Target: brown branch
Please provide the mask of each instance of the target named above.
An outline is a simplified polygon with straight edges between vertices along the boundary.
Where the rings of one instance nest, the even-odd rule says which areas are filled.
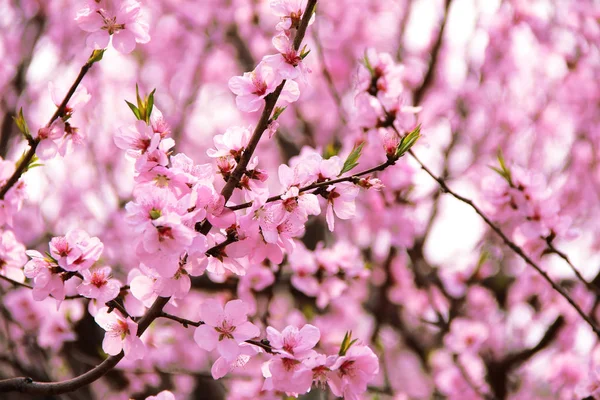
[[[421,86],[414,91],[413,104],[418,105],[423,99],[426,92],[433,82],[436,68],[442,44],[443,36],[447,22],[449,10],[452,0],[445,0],[444,13],[441,25],[432,50],[429,66]]]
[[[24,287],[26,288],[33,289],[33,287],[25,283],[19,282],[7,277],[3,275],[0,275],[0,279],[4,280],[16,286]]]
[[[242,155],[238,163],[221,192],[225,199],[225,203],[228,201],[246,171],[246,168],[264,132],[268,126],[271,120],[270,118],[280,95],[287,80],[284,80],[274,91],[265,97],[265,106],[251,138]],[[305,35],[307,27],[316,6],[317,0],[309,0],[296,33],[293,44],[293,48],[298,51],[301,43]],[[200,233],[207,234],[213,226],[207,221],[200,227]]]
[[[8,379],[0,381],[0,393],[6,392],[17,391],[23,393],[43,395],[55,395],[74,391],[95,381],[115,367],[124,356],[123,351],[120,354],[109,357],[100,364],[91,370],[81,375],[74,378],[59,382],[36,382],[28,377],[21,377]],[[153,321],[160,316],[164,307],[170,298],[159,297],[138,323],[137,337],[141,336]]]
[[[560,315],[550,326],[538,344],[533,347],[507,356],[502,361],[490,361],[486,363],[488,374],[488,381],[496,397],[504,400],[507,396],[507,391],[508,375],[512,369],[517,368],[536,354],[551,344],[557,336],[561,328],[565,325],[565,319]]]
[[[496,400],[495,396],[488,394],[483,392],[480,387],[477,386],[462,363],[461,363],[459,358],[457,354],[453,355],[454,362],[462,376],[465,381],[477,395],[481,398],[488,400]]]
[[[0,200],[2,200],[6,194],[17,182],[28,167],[35,154],[37,147],[40,142],[39,137],[31,142],[31,146],[12,175],[7,181],[0,191]],[[46,125],[46,127],[50,127],[54,121],[63,115],[68,103],[86,74],[91,68],[95,61],[94,62],[91,57],[82,67],[77,77],[62,101]]]
[[[204,324],[204,322],[202,321],[194,321],[179,317],[176,316],[165,312],[162,312],[159,316],[162,318],[169,319],[176,322],[180,323],[184,328],[188,328],[190,325],[193,326],[197,327]]]
[[[33,57],[33,52],[45,29],[47,18],[41,13],[39,13],[25,23],[22,42],[22,47],[28,46],[12,80],[11,84],[14,88],[15,92],[15,98],[19,98],[25,88],[27,73]],[[14,104],[10,105],[3,100],[2,103],[7,109],[4,116],[0,130],[0,157],[6,158],[8,151],[8,147],[9,141],[15,130],[13,118],[18,114]],[[34,29],[33,38],[27,43],[28,31],[30,28]]]
[[[561,251],[554,246],[549,238],[547,238],[546,241],[548,248],[548,253],[552,253],[557,255],[565,261],[569,266],[576,276],[590,291],[594,292],[596,296],[600,296],[600,288],[593,283],[588,281],[583,277],[579,271],[570,260],[567,254]]]
[[[300,193],[321,188],[338,183],[356,181],[361,176],[367,175],[378,171],[382,171],[388,167],[395,164],[396,161],[388,159],[387,161],[374,167],[349,176],[339,178],[311,184],[299,189]],[[231,210],[234,211],[247,208],[251,206],[253,202],[247,202],[241,204],[227,207]],[[281,194],[267,198],[266,203],[281,200],[282,193]]]
[[[330,93],[337,105],[336,109],[337,108],[340,119],[345,126],[347,123],[347,119],[342,108],[342,99],[336,87],[332,76],[326,64],[324,53],[321,43],[316,30],[313,33],[314,38],[318,56],[320,61],[322,74],[327,84]]]
[[[203,321],[194,321],[183,318],[181,318],[165,312],[161,312],[159,316],[160,317],[164,318],[180,323],[183,327],[187,328],[191,325],[192,326],[198,327],[206,323]],[[250,340],[245,340],[245,342],[262,348],[269,353],[273,353],[273,349],[270,345],[267,340]]]
[[[553,281],[548,274],[531,259],[520,247],[510,240],[502,230],[498,227],[475,205],[473,201],[451,190],[443,179],[437,176],[424,164],[419,159],[412,150],[408,150],[409,154],[413,157],[425,172],[437,182],[444,192],[449,194],[458,200],[470,206],[483,220],[503,241],[506,245],[529,265],[535,269],[551,286],[557,292],[569,303],[593,330],[600,339],[600,330],[591,319],[568,294],[563,287]]]

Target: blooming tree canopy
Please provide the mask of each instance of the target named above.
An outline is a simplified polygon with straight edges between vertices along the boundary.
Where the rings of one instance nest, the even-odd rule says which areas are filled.
[[[347,1],[289,0],[179,1],[155,0],[30,0],[0,3],[0,119],[0,398],[12,400],[28,395],[51,399],[337,399],[600,399],[600,89],[600,7],[596,1],[506,0],[361,0]]]

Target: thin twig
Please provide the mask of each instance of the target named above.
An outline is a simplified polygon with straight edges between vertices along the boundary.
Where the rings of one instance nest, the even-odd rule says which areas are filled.
[[[356,181],[359,177],[373,173],[378,171],[382,171],[388,167],[395,164],[395,160],[387,160],[387,161],[374,167],[349,176],[339,178],[311,184],[299,189],[300,193],[316,189],[343,182]],[[241,204],[227,207],[231,210],[234,211],[247,208],[252,206],[252,202],[247,202]],[[281,194],[267,198],[266,203],[281,200],[282,193]]]
[[[415,154],[412,150],[407,151],[417,162],[425,172],[437,182],[444,192],[449,194],[458,200],[470,206],[483,220],[504,242],[509,248],[519,256],[529,265],[535,269],[551,286],[557,292],[569,303],[593,330],[600,339],[600,330],[591,319],[579,306],[563,288],[552,280],[548,274],[540,267],[517,245],[508,238],[502,230],[498,227],[475,205],[473,201],[451,190],[442,178],[436,176]]]
[[[37,147],[41,140],[37,138],[32,141],[30,148],[22,159],[12,175],[7,181],[0,191],[0,200],[3,200],[6,194],[17,182],[28,167],[35,154]],[[68,103],[86,74],[92,67],[95,61],[91,57],[82,67],[77,77],[62,101],[46,125],[46,127],[50,127],[54,121],[63,115],[66,109]]]
[[[162,312],[160,315],[161,318],[165,318],[180,323],[184,328],[188,328],[190,325],[193,326],[197,327],[204,324],[204,322],[202,321],[194,321],[179,317],[176,316],[165,312]]]
[[[571,261],[567,254],[561,251],[554,246],[551,241],[547,239],[546,241],[548,248],[548,253],[553,253],[557,255],[565,261],[569,266],[576,276],[588,289],[596,294],[596,296],[600,296],[600,288],[591,282],[587,281],[581,274]]]
[[[459,356],[454,354],[455,364],[466,382],[477,395],[482,398],[488,400],[496,400],[496,397],[492,395],[483,392],[473,381],[467,370],[465,369],[463,364],[460,361]]]
[[[437,36],[431,52],[431,59],[428,70],[420,87],[415,91],[413,99],[413,104],[420,104],[425,94],[433,82],[440,51],[441,50],[444,32],[447,24],[449,10],[452,0],[445,0],[444,12],[442,22]]]
[[[246,168],[264,132],[267,128],[271,120],[271,115],[286,82],[285,79],[274,91],[265,97],[265,105],[262,113],[248,144],[244,150],[239,162],[234,170],[231,174],[226,184],[220,193],[225,199],[225,203],[228,201],[246,171]],[[298,51],[315,8],[317,0],[308,0],[307,5],[293,41],[293,48]],[[206,221],[200,228],[200,233],[207,234],[213,225]]]

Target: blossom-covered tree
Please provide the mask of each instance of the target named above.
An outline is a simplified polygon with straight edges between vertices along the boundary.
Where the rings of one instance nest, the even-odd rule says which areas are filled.
[[[0,55],[0,275],[0,397],[12,400],[27,397],[76,399],[441,399],[600,399],[600,163],[600,91],[595,83],[600,75],[600,8],[595,1],[382,0],[378,1],[259,0],[212,1],[123,0],[32,0],[0,3]]]

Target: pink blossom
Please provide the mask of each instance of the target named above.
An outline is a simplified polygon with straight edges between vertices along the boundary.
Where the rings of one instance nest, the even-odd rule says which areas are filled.
[[[258,348],[256,346],[245,343],[240,343],[240,352],[236,358],[232,361],[224,357],[219,357],[214,363],[211,369],[211,374],[214,379],[220,379],[228,373],[240,368],[242,368],[247,365],[251,358],[259,352]]]
[[[47,296],[51,295],[58,300],[63,300],[65,297],[65,292],[64,283],[62,277],[59,273],[55,273],[54,265],[40,253],[34,250],[30,250],[25,253],[32,259],[24,265],[24,273],[26,277],[34,280],[33,297],[36,301],[44,300]]]
[[[119,128],[114,138],[114,142],[117,147],[123,150],[126,150],[128,155],[136,158],[140,155],[157,149],[161,140],[160,134],[154,132],[151,126],[146,125],[145,121],[136,121],[135,125],[130,125]]]
[[[95,317],[95,321],[99,325],[106,331],[102,345],[103,350],[110,355],[117,355],[123,350],[127,359],[134,360],[143,358],[146,350],[144,345],[140,338],[136,336],[138,325],[129,318],[122,317],[116,309],[108,314],[108,307],[104,307],[99,309]]]
[[[115,298],[119,295],[121,285],[119,281],[111,278],[111,268],[107,266],[99,268],[82,270],[81,274],[85,280],[77,287],[78,293],[88,298],[96,299],[100,303],[104,303]]]
[[[282,391],[290,395],[295,397],[299,394],[305,393],[309,391],[312,385],[313,377],[313,372],[302,362],[292,357],[281,355],[276,355],[266,365],[268,370],[263,370],[263,375],[266,379],[264,389]]]
[[[209,157],[217,158],[224,157],[232,157],[237,162],[241,156],[244,149],[247,145],[250,139],[252,133],[250,127],[244,127],[234,126],[228,128],[223,135],[215,135],[213,138],[214,144],[216,149],[208,149],[207,153]]]
[[[330,231],[334,231],[334,212],[337,217],[341,219],[347,219],[351,218],[355,215],[356,209],[354,201],[359,192],[359,187],[349,182],[343,182],[333,186],[333,185],[328,188],[326,219]]]
[[[305,79],[308,69],[305,65],[298,51],[293,48],[293,42],[291,41],[289,36],[284,33],[280,33],[273,38],[272,42],[274,46],[281,54],[266,56],[263,58],[263,62],[269,64],[279,75],[282,79],[295,79],[301,76]]]
[[[43,320],[40,327],[38,343],[43,347],[52,349],[58,351],[62,346],[64,342],[77,340],[77,336],[69,324],[65,316],[59,314],[59,315],[46,316]]]
[[[80,271],[88,268],[92,265],[99,259],[104,247],[97,237],[91,237],[84,231],[80,229],[76,229],[68,232],[65,236],[59,237],[54,237],[50,242],[50,253],[57,261],[58,265],[67,271]]]
[[[24,282],[23,266],[28,262],[25,246],[17,240],[13,232],[9,230],[0,232],[0,274],[16,281],[20,282]]]
[[[176,399],[173,393],[169,391],[165,390],[154,396],[150,396],[145,399],[146,400],[176,400]]]
[[[114,48],[121,53],[126,54],[132,52],[137,43],[147,43],[151,40],[148,34],[149,26],[143,19],[141,13],[141,6],[139,2],[134,0],[125,0],[121,1],[109,0],[100,0],[102,1],[89,0],[88,6],[78,11],[75,20],[81,29],[90,33],[86,41],[88,46],[94,49],[103,49],[107,47],[111,36]]]
[[[57,119],[48,127],[44,127],[40,128],[37,134],[37,139],[39,143],[36,149],[36,155],[41,160],[48,160],[54,158],[58,152],[58,140],[62,138],[65,132],[65,125],[62,119]]]
[[[246,340],[254,338],[260,334],[259,328],[247,320],[247,307],[243,301],[239,300],[233,300],[228,302],[223,309],[219,302],[215,300],[209,299],[200,306],[200,315],[204,322],[204,324],[198,327],[194,334],[194,339],[198,345],[205,350],[210,351],[216,348],[221,356],[229,361],[234,361],[240,353],[240,344]]]
[[[260,62],[253,72],[246,72],[242,77],[238,76],[232,77],[229,81],[229,88],[236,96],[236,104],[241,111],[248,112],[253,112],[257,111],[263,106],[265,97],[276,89],[282,81],[282,79],[274,68],[265,62]],[[296,101],[300,95],[298,84],[294,81],[287,81],[278,99],[285,103],[290,103]]]
[[[270,3],[270,8],[274,15],[280,17],[281,22],[277,24],[277,30],[284,30],[297,29],[307,4],[307,0],[272,0]],[[309,22],[310,25],[314,20],[314,13]]]
[[[363,394],[367,389],[367,385],[379,371],[379,362],[377,357],[370,348],[362,344],[357,343],[352,345],[345,355],[337,358],[330,368],[332,372],[329,382],[330,387],[334,395],[339,396],[343,396],[347,399],[359,399],[358,395]]]
[[[281,332],[270,326],[266,329],[268,340],[273,348],[282,351],[285,356],[300,360],[304,359],[314,354],[313,348],[318,342],[320,338],[320,332],[318,328],[309,324],[305,324],[300,330],[294,326],[288,326]]]
[[[445,338],[445,343],[448,348],[457,353],[461,354],[464,352],[478,352],[481,347],[487,339],[489,334],[489,328],[483,323],[460,318],[457,318],[452,321],[450,332]]]

